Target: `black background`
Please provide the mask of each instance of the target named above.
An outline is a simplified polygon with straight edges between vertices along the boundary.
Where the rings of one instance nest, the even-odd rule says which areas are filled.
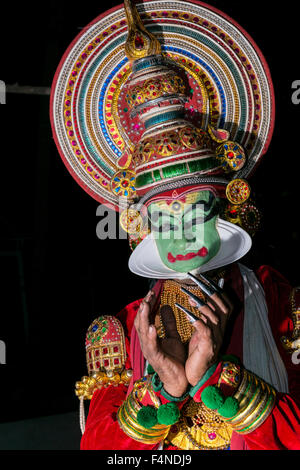
[[[77,185],[64,166],[52,138],[49,117],[49,96],[25,95],[8,93],[5,105],[0,107],[1,126],[0,237],[0,339],[6,343],[6,365],[0,365],[0,421],[5,422],[78,410],[78,401],[74,394],[74,382],[86,374],[84,342],[85,332],[92,320],[99,314],[114,314],[130,302],[145,295],[148,287],[147,281],[130,273],[127,266],[130,250],[126,240],[98,240],[96,236],[96,211],[98,204]],[[292,105],[292,81],[300,79],[299,60],[299,15],[296,1],[289,1],[279,4],[270,1],[250,2],[212,0],[210,4],[220,9],[235,19],[254,39],[262,51],[270,67],[274,83],[276,100],[276,123],[274,136],[268,152],[251,183],[256,192],[256,201],[264,212],[263,228],[255,240],[253,249],[243,262],[254,269],[266,263],[277,269],[295,285],[300,284],[299,265],[299,141],[300,106]],[[9,84],[40,86],[50,86],[61,57],[70,43],[83,27],[105,10],[120,2],[71,3],[54,0],[45,4],[29,2],[1,6],[2,26],[0,79]]]

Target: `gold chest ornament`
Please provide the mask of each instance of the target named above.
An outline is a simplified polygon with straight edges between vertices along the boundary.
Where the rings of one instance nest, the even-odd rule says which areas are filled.
[[[209,409],[202,403],[198,403],[191,399],[186,403],[181,411],[181,417],[178,423],[172,426],[165,442],[168,442],[182,450],[225,450],[229,448],[232,434],[232,427],[225,422],[215,411]]]

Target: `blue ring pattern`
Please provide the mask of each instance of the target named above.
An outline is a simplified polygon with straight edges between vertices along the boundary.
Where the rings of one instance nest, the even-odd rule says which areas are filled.
[[[84,110],[85,100],[84,100],[89,81],[103,59],[117,46],[124,43],[124,35],[122,35],[114,41],[97,57],[88,74],[84,77],[78,102],[79,104],[79,120],[83,137],[84,136],[85,142],[91,154],[95,160],[108,174],[112,176],[113,172],[99,156],[90,139],[85,126]],[[99,120],[103,135],[109,145],[118,158],[123,154],[114,144],[110,138],[105,125],[104,116],[104,104],[105,94],[110,82],[116,73],[129,61],[125,57],[110,73],[104,83],[100,93],[99,106]],[[214,72],[203,60],[191,53],[180,48],[162,45],[162,49],[165,51],[175,52],[180,53],[190,58],[201,65],[204,69],[208,71],[210,75],[214,80],[219,92],[221,100],[221,106],[220,127],[224,126],[226,117],[226,105],[225,94],[218,78]],[[239,132],[243,135],[243,122],[245,125],[245,108],[242,104],[246,102],[245,93],[240,78],[234,69],[230,60],[217,45],[204,36],[193,31],[193,34],[185,30],[185,35],[196,36],[209,46],[214,46],[213,49],[218,48],[218,53],[226,63],[234,75],[237,81],[237,85],[241,95],[241,109],[242,113]],[[166,30],[178,32],[178,28],[166,27]],[[149,27],[149,30],[155,30],[156,26]]]
[[[221,128],[224,125],[226,116],[226,105],[225,94],[223,90],[222,86],[216,75],[213,71],[203,60],[191,53],[183,49],[169,46],[165,46],[163,45],[161,50],[166,51],[180,53],[188,57],[198,63],[209,72],[211,76],[214,80],[220,94],[221,102],[221,119],[220,124]],[[104,83],[100,93],[99,108],[99,119],[101,128],[104,136],[106,140],[117,156],[121,157],[122,154],[119,150],[114,144],[110,138],[105,125],[104,116],[104,101],[106,92],[110,82],[114,76],[125,63],[128,62],[128,59],[123,59],[112,71]]]

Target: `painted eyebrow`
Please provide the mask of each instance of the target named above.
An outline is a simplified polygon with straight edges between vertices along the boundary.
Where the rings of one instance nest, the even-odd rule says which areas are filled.
[[[184,227],[187,229],[194,225],[198,222],[201,223],[205,223],[212,219],[215,215],[218,215],[218,206],[216,205],[214,206],[213,206],[210,212],[202,217],[195,217],[190,221],[185,223]]]
[[[151,214],[149,214],[150,221],[157,222],[160,215],[166,215],[173,218],[174,220],[175,216],[173,214],[163,210],[156,210]]]
[[[205,212],[209,210],[212,203],[214,199],[214,197],[212,193],[209,194],[209,201],[201,200],[196,203],[192,204],[190,208],[183,214],[185,215],[189,213],[189,212],[194,210],[198,205],[202,205],[204,206],[204,210]]]

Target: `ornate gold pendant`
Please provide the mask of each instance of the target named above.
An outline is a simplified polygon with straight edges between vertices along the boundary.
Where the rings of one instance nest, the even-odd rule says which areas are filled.
[[[171,444],[182,450],[225,450],[229,448],[231,440],[232,432],[231,426],[227,424],[219,417],[215,411],[209,409],[202,403],[197,403],[191,400],[182,409],[180,421],[171,427],[167,439]]]

